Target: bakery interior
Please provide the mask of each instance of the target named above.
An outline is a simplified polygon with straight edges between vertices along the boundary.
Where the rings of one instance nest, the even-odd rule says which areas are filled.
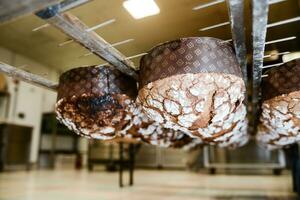
[[[135,199],[191,200],[198,199],[229,200],[233,199],[242,200],[258,199],[283,200],[298,199],[300,194],[300,159],[298,143],[300,135],[300,0],[75,0],[0,0],[0,200],[56,200]]]

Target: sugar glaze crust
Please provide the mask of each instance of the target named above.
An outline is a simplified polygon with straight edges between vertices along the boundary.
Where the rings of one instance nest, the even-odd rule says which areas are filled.
[[[71,130],[78,134],[86,137],[104,140],[108,140],[114,138],[119,130],[122,130],[126,124],[130,122],[131,117],[128,111],[129,107],[133,104],[133,100],[136,96],[137,90],[136,82],[132,78],[109,66],[91,66],[87,67],[81,67],[72,69],[62,74],[60,78],[57,101],[55,111],[57,115],[57,119],[64,124]]]
[[[135,106],[130,106],[129,111],[132,117],[130,122],[123,130],[119,132],[124,138],[134,139],[143,142],[153,145],[168,148],[166,147],[175,148],[182,148],[188,150],[194,148],[203,144],[202,140],[200,139],[191,138],[191,137],[182,132],[164,128],[159,123],[152,120],[143,113],[141,107],[136,104]]]
[[[55,111],[57,115],[57,119],[62,123],[66,125],[69,129],[73,131],[79,135],[91,138],[105,140],[113,139],[116,135],[117,131],[122,130],[125,125],[130,122],[131,117],[128,111],[128,107],[133,104],[132,100],[125,95],[112,95],[106,96],[105,102],[100,101],[103,100],[103,96],[97,97],[99,96],[90,97],[92,96],[83,95],[79,97],[77,95],[70,99],[64,98],[57,102]]]
[[[260,120],[261,123],[258,130],[257,139],[260,143],[270,149],[282,148],[283,147],[300,141],[300,91],[296,91],[288,94],[283,94],[279,96],[270,99],[263,102],[262,109],[262,114]]]
[[[192,137],[197,137],[209,143],[220,143],[228,141],[228,137],[231,137],[233,132],[238,132],[234,127],[240,127],[240,123],[245,125],[246,110],[243,104],[245,88],[243,80],[239,77],[229,74],[207,73],[200,73],[198,74],[183,74],[170,77],[155,81],[148,84],[139,91],[138,98],[142,108],[149,118],[161,124],[163,127],[182,131],[188,134]]]

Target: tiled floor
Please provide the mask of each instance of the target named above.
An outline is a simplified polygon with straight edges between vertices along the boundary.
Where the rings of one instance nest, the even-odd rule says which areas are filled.
[[[223,200],[250,200],[254,199],[263,200],[267,199],[274,200],[297,199],[291,191],[291,185],[290,176],[286,175],[278,176],[264,176],[260,175],[252,176],[222,175],[209,176],[209,175],[182,171],[155,171],[137,170],[135,176],[135,186],[118,189],[118,174],[116,173],[76,171],[40,171],[9,173],[0,173],[0,200],[197,200],[204,200],[208,199]]]

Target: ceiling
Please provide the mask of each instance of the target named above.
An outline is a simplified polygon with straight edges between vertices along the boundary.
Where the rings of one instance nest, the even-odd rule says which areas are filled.
[[[196,11],[191,9],[200,4],[211,2],[213,0],[155,0],[160,8],[160,14],[138,20],[133,19],[126,10],[122,7],[122,0],[94,0],[73,10],[69,11],[90,27],[94,26],[107,20],[115,18],[117,22],[96,30],[97,33],[106,40],[111,43],[133,38],[132,42],[115,47],[126,56],[130,56],[145,52],[153,46],[159,43],[183,37],[196,36],[209,36],[227,40],[231,38],[230,26],[226,26],[202,32],[197,31],[201,28],[228,21],[228,16],[226,3],[217,4],[217,5]],[[15,52],[26,56],[53,68],[63,71],[72,68],[84,65],[90,65],[104,63],[104,61],[94,55],[81,57],[89,51],[74,42],[58,48],[58,44],[68,40],[68,37],[53,27],[48,27],[35,32],[31,30],[46,23],[34,15],[30,15],[9,23],[0,26],[0,45]],[[291,36],[297,36],[299,39],[272,45],[267,45],[265,49],[270,50],[278,49],[279,52],[284,51],[293,51],[300,50],[300,21],[268,29],[267,34],[267,40],[271,40]],[[270,6],[269,17],[269,23],[274,22],[298,16],[300,16],[300,8],[298,0],[288,0]],[[248,53],[251,53],[251,15],[251,9],[250,1],[245,1],[245,10],[247,45]],[[133,59],[138,67],[139,58]]]

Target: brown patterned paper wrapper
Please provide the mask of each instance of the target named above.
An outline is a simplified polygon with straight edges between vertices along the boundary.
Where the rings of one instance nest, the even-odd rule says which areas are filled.
[[[139,91],[138,98],[145,113],[152,119],[161,124],[166,128],[183,131],[191,136],[200,138],[202,140],[209,143],[221,143],[215,140],[220,137],[225,141],[229,139],[226,136],[228,132],[234,128],[239,121],[245,121],[246,114],[243,103],[244,98],[245,86],[242,77],[241,71],[234,54],[231,46],[227,43],[218,39],[206,37],[200,38],[185,38],[161,44],[149,51],[149,53],[141,59],[140,84],[141,89]]]
[[[300,59],[297,59],[272,69],[267,72],[268,76],[263,80],[262,87],[262,95],[263,99],[262,108],[262,113],[260,119],[260,123],[257,136],[257,140],[262,144],[268,148],[271,149],[281,148],[300,141],[300,70]]]
[[[117,132],[125,127],[129,123],[131,118],[130,113],[127,112],[129,107],[133,104],[133,100],[136,96],[137,90],[135,81],[131,78],[123,74],[119,71],[109,66],[92,66],[88,67],[81,67],[70,70],[61,75],[59,82],[57,102],[55,110],[57,115],[57,119],[64,124],[71,130],[80,135],[91,138],[102,139],[111,139],[115,137]]]

